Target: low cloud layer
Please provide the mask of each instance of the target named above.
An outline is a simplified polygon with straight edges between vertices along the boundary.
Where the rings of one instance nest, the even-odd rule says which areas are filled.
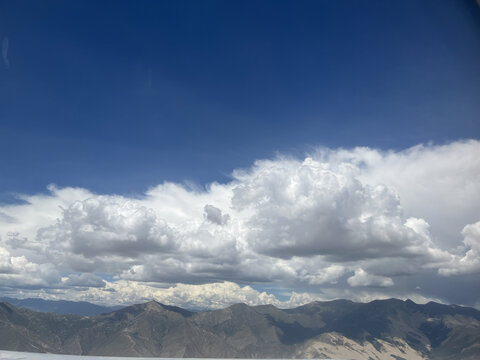
[[[480,142],[472,140],[439,146],[423,145],[399,152],[387,152],[366,148],[342,149],[320,149],[302,159],[283,157],[256,161],[250,168],[236,170],[227,184],[211,183],[203,190],[172,183],[163,183],[149,190],[140,198],[96,194],[86,189],[49,187],[47,194],[21,195],[22,204],[0,206],[0,275],[4,292],[23,294],[34,292],[104,303],[108,302],[121,303],[154,297],[174,304],[201,307],[232,302],[292,304],[338,297],[361,298],[391,296],[423,299],[438,298],[449,301],[449,288],[455,278],[480,273]],[[221,297],[227,285],[246,298],[238,298],[228,295],[218,302],[211,296],[195,303],[198,289],[209,290]],[[444,289],[427,292],[417,285],[428,277],[444,283]],[[473,304],[480,300],[479,290],[465,293],[462,301]],[[254,284],[272,289],[269,294],[238,284]],[[294,300],[278,300],[288,293]],[[177,289],[182,289],[184,298],[176,297]],[[478,281],[471,286],[480,288]]]

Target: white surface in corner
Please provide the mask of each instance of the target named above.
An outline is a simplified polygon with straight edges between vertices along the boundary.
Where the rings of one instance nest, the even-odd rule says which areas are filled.
[[[0,360],[127,360],[131,359],[138,360],[154,360],[158,359],[167,360],[179,360],[176,358],[166,358],[144,357],[120,357],[98,356],[69,355],[39,353],[19,352],[0,350]],[[225,358],[223,359],[218,358],[214,359],[202,358],[202,360],[229,360]],[[199,360],[197,359],[189,359],[185,358],[184,360]],[[285,360],[283,359],[267,359],[270,360]],[[325,360],[336,360],[334,359],[322,359]],[[262,360],[261,358],[256,360]]]

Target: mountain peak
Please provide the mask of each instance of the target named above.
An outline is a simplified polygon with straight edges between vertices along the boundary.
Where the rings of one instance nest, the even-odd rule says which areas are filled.
[[[0,302],[0,308],[7,311],[7,312],[11,312],[15,310],[16,309],[13,305],[6,301],[2,302]]]
[[[249,306],[247,304],[243,303],[235,303],[228,307],[232,309],[234,309],[232,308],[239,309],[248,308]]]
[[[145,308],[150,309],[164,309],[164,305],[161,303],[155,300],[151,300],[141,305],[145,306]]]
[[[462,349],[462,359],[480,359],[480,312],[472,308],[434,304],[419,305],[410,300],[387,299],[365,303],[337,300],[329,302],[315,302],[291,310],[280,310],[271,305],[251,306],[241,303],[232,305],[227,309],[194,313],[178,307],[162,304],[155,300],[127,307],[108,314],[86,317],[19,310],[9,303],[0,303],[0,349],[7,350],[92,355],[123,356],[231,358],[334,358],[347,356],[338,349],[351,348],[358,352],[356,358],[383,358],[387,356],[414,359],[458,359],[458,349]]]

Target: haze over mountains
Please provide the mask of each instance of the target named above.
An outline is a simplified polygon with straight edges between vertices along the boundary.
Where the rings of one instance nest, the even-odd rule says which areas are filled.
[[[270,305],[250,307],[244,304],[237,304],[221,310],[193,312],[177,307],[164,305],[154,301],[131,306],[105,314],[87,317],[83,316],[36,312],[25,308],[18,308],[7,302],[0,303],[0,349],[4,350],[84,355],[180,357],[245,358],[334,358],[375,359],[480,359],[480,311],[471,308],[433,303],[420,305],[408,300],[389,299],[373,301],[369,303],[357,303],[345,300],[312,303],[292,309],[280,309]]]
[[[95,315],[106,313],[121,309],[124,306],[102,306],[83,301],[50,300],[46,300],[39,298],[33,298],[21,299],[5,297],[0,297],[0,301],[7,302],[17,307],[23,307],[31,310],[43,312],[50,312],[60,314],[70,314],[86,316]]]

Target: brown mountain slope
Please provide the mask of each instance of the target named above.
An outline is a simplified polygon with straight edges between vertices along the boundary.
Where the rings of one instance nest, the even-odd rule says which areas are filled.
[[[17,308],[7,303],[0,303],[0,349],[8,350],[93,355],[128,356],[246,358],[336,357],[359,359],[419,359],[425,357],[436,359],[480,359],[480,312],[474,309],[433,303],[419,305],[409,301],[391,299],[362,304],[344,300],[311,303],[294,309],[282,310],[270,305],[253,307],[242,304],[236,304],[225,309],[193,313],[177,307],[163,305],[154,301],[129,307],[106,314],[88,317],[42,313]]]

